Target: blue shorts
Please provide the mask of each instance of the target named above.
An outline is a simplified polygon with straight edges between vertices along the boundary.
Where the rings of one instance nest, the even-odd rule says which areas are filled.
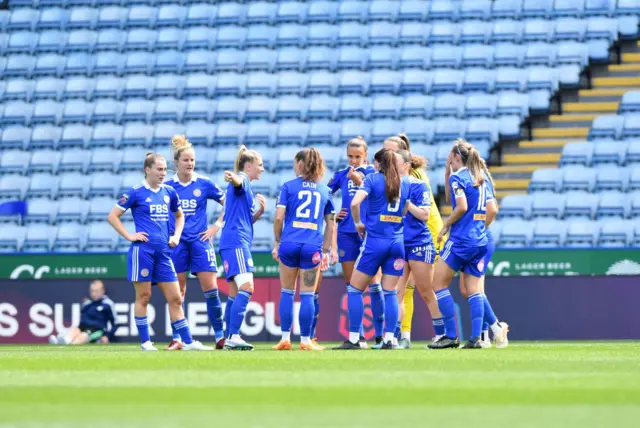
[[[368,236],[364,239],[361,252],[355,264],[354,268],[363,273],[370,276],[374,276],[381,267],[384,275],[402,276],[405,262],[404,244],[402,238],[393,239],[372,238]]]
[[[128,255],[128,279],[133,282],[173,282],[177,281],[176,272],[171,257],[171,248],[161,250],[152,248],[145,245],[132,245],[129,250]]]
[[[485,272],[488,265],[495,250],[495,245],[493,239],[489,240],[486,247],[487,249],[486,253],[484,257],[484,266]],[[484,270],[483,273],[484,275]]]
[[[278,252],[281,262],[286,266],[290,268],[313,269],[318,266],[322,259],[322,245],[317,245],[288,242],[281,242]]]
[[[441,252],[440,257],[455,271],[461,271],[476,277],[483,276],[486,268],[485,263],[485,257],[487,253],[487,246],[476,247],[464,247],[449,239],[445,244]]]
[[[220,253],[225,271],[225,276],[228,281],[231,281],[236,275],[251,272],[255,272],[254,262],[249,248],[243,247],[237,248],[222,249],[218,252]]]
[[[337,237],[337,243],[339,258],[339,262],[345,262],[356,261],[359,256],[363,241],[358,233],[342,233],[338,232]]]
[[[429,244],[413,246],[405,246],[405,261],[413,260],[420,261],[429,264],[434,264],[436,255],[436,250],[434,245],[435,244],[431,243]]]
[[[177,273],[181,273],[189,271],[194,274],[201,272],[217,272],[216,258],[215,251],[212,244],[208,241],[201,241],[197,240],[192,242],[188,242],[182,241],[174,248],[171,256]]]

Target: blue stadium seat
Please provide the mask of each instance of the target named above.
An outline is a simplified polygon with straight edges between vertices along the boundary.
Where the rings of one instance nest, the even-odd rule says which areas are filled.
[[[464,77],[461,90],[465,93],[490,93],[494,92],[496,77],[496,71],[477,68],[465,69]]]
[[[246,145],[259,144],[263,144],[273,146],[275,143],[277,131],[277,125],[272,123],[260,122],[252,122],[248,124],[245,140]]]
[[[119,148],[119,147],[123,132],[123,127],[110,123],[108,124],[99,124],[94,126],[91,138],[89,142],[89,147]],[[122,155],[115,155],[115,159],[121,159]],[[102,158],[97,160],[103,162]],[[119,160],[116,166],[119,166]]]
[[[95,24],[95,28],[123,28],[126,20],[127,14],[128,9],[115,6],[109,6],[101,8]]]
[[[62,86],[59,79],[49,78],[39,80],[36,86],[36,91],[33,98],[40,99],[50,98],[67,100],[72,99],[79,99],[92,100],[96,83],[94,79],[83,77],[69,77],[64,85],[64,91],[59,95]]]
[[[223,99],[218,102],[218,108],[216,112],[216,118],[220,118],[224,113],[222,109],[223,104],[228,105],[227,116],[222,116],[230,118],[228,115],[233,115],[238,111],[238,121],[244,121],[240,116],[243,110],[247,110],[244,119],[245,121],[258,120],[273,121],[276,113],[278,102],[277,100],[268,98],[263,96],[250,97],[246,100],[227,100]],[[242,102],[246,103],[246,107],[243,106]]]
[[[501,229],[499,247],[506,248],[524,248],[529,246],[533,238],[533,223],[531,222],[513,219],[515,220],[503,221],[501,223]]]
[[[84,53],[68,54],[64,69],[64,76],[85,75],[92,75],[95,65],[95,57],[91,55]]]
[[[39,30],[43,30],[52,29],[61,30],[65,28],[69,16],[69,12],[70,11],[56,7],[54,8],[48,8],[42,9],[38,21],[37,19],[36,28]]]
[[[434,118],[450,116],[456,117],[462,117],[463,115],[466,101],[466,97],[462,95],[450,94],[444,94],[436,97],[433,112]]]
[[[558,194],[547,192],[537,192],[532,195],[532,199],[531,214],[532,218],[551,217],[561,219],[564,215],[566,200],[566,196],[562,194]]]
[[[212,163],[213,171],[221,171],[233,169],[235,161],[237,157],[237,149],[233,147],[224,147],[217,150],[216,155],[216,159]]]
[[[386,22],[382,23],[374,23],[369,26],[369,41],[368,41],[370,45],[396,45],[399,37],[399,29],[397,26],[393,26]]]
[[[367,20],[369,2],[363,2],[347,0],[346,1],[339,3],[339,7],[337,13],[337,21],[339,22],[354,21],[363,22]]]
[[[336,41],[339,46],[353,45],[362,46],[367,46],[369,42],[368,26],[351,22],[347,22],[339,25],[337,37]]]
[[[434,68],[459,68],[462,60],[463,48],[456,46],[434,46],[431,50],[432,55],[431,60],[431,66]]]
[[[279,47],[306,47],[309,28],[308,26],[289,24],[280,26],[277,30],[277,34],[275,38],[275,44]],[[286,3],[281,4],[285,5]]]
[[[86,252],[95,252],[99,253],[106,252],[110,252],[114,251],[117,241],[117,236],[109,226],[102,223],[96,223],[89,226],[86,243]]]
[[[99,9],[88,7],[75,7],[70,9],[69,16],[66,24],[66,28],[71,29],[92,29],[96,26],[99,14]]]
[[[431,49],[423,47],[407,46],[402,49],[400,57],[398,61],[398,67],[401,69],[413,68],[424,69],[429,69],[431,66],[431,58],[432,54]]]
[[[472,43],[484,44],[490,39],[492,30],[492,24],[480,21],[464,21],[462,24],[459,41],[463,44]]]
[[[627,114],[624,118],[624,122],[621,137],[623,139],[637,138],[640,137],[640,123],[638,122],[640,119],[640,114]]]
[[[6,62],[3,73],[4,77],[31,77],[36,64],[36,57],[21,54],[17,55],[8,56]]]
[[[557,54],[555,45],[543,43],[533,43],[528,45],[525,55],[523,63],[525,67],[538,65],[543,66],[553,66],[555,63]]]
[[[553,4],[553,0],[524,0],[522,8],[522,12],[521,16],[525,18],[543,18],[547,19],[551,17],[552,13]]]
[[[60,123],[64,124],[77,123],[87,124],[91,122],[94,107],[93,103],[82,100],[71,100],[59,105],[62,107],[62,113]],[[34,114],[34,123],[38,114],[38,107],[45,103],[52,103],[49,108],[55,108],[58,104],[50,101],[46,101],[42,103],[39,103]],[[48,109],[43,112],[43,116],[53,116],[54,112]]]
[[[568,143],[563,147],[562,154],[560,161],[560,166],[569,165],[577,165],[590,166],[592,161],[595,145],[591,143],[578,142],[574,143]]]
[[[308,119],[321,120],[325,119],[330,120],[335,120],[336,118],[339,107],[339,99],[337,98],[326,96],[318,96],[311,98],[308,111]]]
[[[23,249],[24,242],[26,238],[26,227],[17,226],[10,228],[0,228],[0,253],[14,253],[21,252]]]
[[[97,123],[107,122],[116,124],[120,123],[124,109],[124,103],[110,99],[100,100],[95,103],[95,107],[93,111],[92,122]]]
[[[371,99],[353,95],[347,96],[340,99],[340,105],[338,111],[338,118],[357,119],[369,120],[371,112],[372,103]]]
[[[89,210],[90,202],[76,197],[72,197],[68,198],[61,198],[59,201],[59,207],[56,219],[57,223],[84,223]]]
[[[32,129],[22,126],[12,126],[2,130],[2,134],[0,140],[0,147],[2,147],[2,150],[14,150],[12,149],[21,150],[26,149],[32,134]]]
[[[566,167],[557,171],[561,171],[562,177],[562,189],[564,192],[571,191],[585,191],[590,192],[594,190],[596,179],[596,174],[595,170],[581,167]]]
[[[469,45],[464,47],[463,51],[461,64],[462,68],[476,67],[491,68],[493,67],[494,59],[494,49],[492,46],[476,45]]]
[[[19,8],[13,10],[8,21],[5,26],[6,30],[10,31],[25,30],[34,30],[37,22],[39,13],[36,9],[26,8]]]
[[[518,218],[528,220],[531,214],[532,199],[532,195],[519,195],[507,195],[501,200],[499,214],[500,219],[513,218]]]
[[[293,2],[285,2],[279,3],[276,15],[276,22],[280,24],[285,23],[291,23],[304,24],[306,20],[308,5],[303,2]]]
[[[93,198],[103,196],[115,198],[118,196],[122,182],[122,178],[120,175],[109,172],[98,172],[92,174],[87,194],[89,198]],[[171,159],[167,159],[168,163]]]
[[[523,62],[526,51],[526,47],[521,46],[508,43],[503,43],[495,46],[494,53],[494,65],[497,67],[521,67]]]
[[[152,51],[156,49],[156,44],[158,33],[155,31],[147,29],[134,29],[129,31],[126,38],[124,42],[124,49],[129,51],[136,50],[145,50]]]
[[[458,93],[460,92],[464,78],[464,71],[449,69],[439,69],[432,74],[433,78],[431,83],[430,92],[433,94],[449,92]],[[429,84],[428,80],[425,79],[424,84]],[[401,93],[402,91],[402,85],[401,87]]]
[[[33,224],[26,227],[26,234],[24,239],[24,243],[22,248],[24,252],[36,253],[41,252],[50,252],[52,247],[52,242],[57,232],[57,228],[53,226],[38,224]]]
[[[245,41],[245,48],[259,47],[272,48],[276,45],[276,41],[278,33],[278,29],[267,25],[254,25],[249,27]]]
[[[314,24],[309,26],[309,29],[307,37],[307,42],[309,46],[334,46],[337,42],[339,30],[339,27],[337,26],[326,24]]]
[[[142,75],[131,75],[126,78],[124,82],[124,87],[120,94],[122,98],[150,98],[155,84],[155,78]]]
[[[12,79],[7,82],[4,92],[3,100],[13,100],[30,101],[33,95],[35,87],[35,83],[33,80],[19,79]]]
[[[608,191],[600,194],[596,214],[597,219],[613,217],[626,218],[629,212],[629,194],[616,191]]]
[[[403,98],[403,103],[400,112],[400,117],[404,118],[411,117],[423,117],[427,119],[432,117],[435,102],[435,98],[431,96],[427,96],[416,94],[409,94]]]
[[[305,121],[307,118],[310,102],[310,100],[305,98],[301,98],[297,96],[286,96],[278,99],[278,107],[275,116],[275,120],[277,121],[285,119],[293,119]]]
[[[25,224],[52,224],[57,214],[58,208],[58,203],[47,199],[39,199],[30,200],[28,204],[28,212],[24,219]]]
[[[615,8],[616,4],[616,0],[586,0],[585,3],[584,16],[609,16],[613,15]]]
[[[529,191],[532,192],[546,191],[557,192],[561,187],[562,179],[564,170],[555,168],[551,169],[539,169],[533,172],[531,180],[529,184]]]
[[[495,95],[488,95],[474,94],[466,98],[466,104],[464,110],[466,117],[494,117],[498,106],[498,97]]]
[[[629,213],[630,218],[634,218],[636,219],[640,218],[640,192],[635,192],[630,194],[631,197]],[[637,188],[634,190],[638,190]],[[632,174],[634,173],[633,171]]]
[[[214,65],[216,60],[216,52],[213,52],[203,49],[187,51],[183,68],[185,72],[205,72],[212,73],[214,69]]]
[[[119,170],[120,174],[123,176],[122,191],[126,191],[130,187],[141,182],[142,178],[143,178],[140,173],[140,161],[144,162],[145,157],[148,149],[139,146],[131,145],[134,147],[127,147],[123,149],[123,155]],[[126,171],[136,171],[131,173],[127,174]]]
[[[212,98],[215,91],[216,83],[216,77],[205,73],[194,73],[187,76],[185,81],[183,93],[185,97],[189,98],[190,97],[202,96]],[[170,85],[170,81],[165,84]]]
[[[456,45],[458,41],[459,37],[459,32],[458,27],[456,24],[445,21],[439,21],[431,24],[431,31],[426,39],[429,44],[439,44],[439,43],[451,45]]]
[[[4,175],[0,177],[0,200],[19,200],[24,199],[29,185],[30,180],[29,177],[11,174],[9,175]],[[18,223],[19,218],[14,217],[13,220]],[[0,222],[4,222],[5,219],[1,219]]]
[[[395,22],[398,16],[400,8],[400,2],[390,2],[382,0],[374,0],[370,3],[368,13],[367,21],[376,21]]]
[[[93,69],[93,73],[96,75],[122,75],[124,68],[131,58],[132,66],[143,53],[138,53],[127,55],[123,62],[122,55],[116,52],[109,51],[107,52],[102,52],[95,55],[95,63]],[[146,68],[147,64],[139,64]],[[145,71],[137,71],[141,73]]]
[[[164,28],[158,31],[156,40],[155,41],[155,49],[161,50],[162,49],[172,49],[181,51],[185,40],[185,34],[182,29],[174,28],[168,27],[170,28]]]
[[[125,102],[124,107],[124,111],[121,119],[123,123],[130,122],[134,122],[138,121],[145,122],[150,122],[150,117],[155,107],[154,101],[135,99]]]
[[[367,49],[352,47],[342,47],[339,51],[336,67],[339,70],[346,70],[350,69],[355,70],[366,70],[369,56],[369,53]]]
[[[621,116],[609,115],[603,115],[595,118],[589,133],[589,140],[610,138],[613,139],[619,139],[622,133],[625,119]]]
[[[152,145],[156,147],[165,145],[171,140],[174,135],[185,134],[185,126],[174,122],[162,122],[155,126],[153,135],[152,140]],[[190,137],[189,141],[193,143]]]
[[[622,191],[626,191],[629,183],[629,170],[625,168],[620,168],[616,166],[605,166],[596,169],[596,174],[595,191],[608,191],[613,190]]]
[[[121,141],[121,147],[133,147],[137,146],[144,147],[150,147],[154,129],[153,125],[142,125],[138,123],[134,123],[130,124],[125,124],[123,134]],[[128,166],[128,162],[131,158],[127,156],[126,151],[121,165],[121,169],[124,165]],[[137,157],[137,159],[144,159],[146,152],[145,153]],[[136,160],[138,169],[140,160]]]
[[[156,16],[158,10],[154,7],[142,5],[135,5],[129,7],[127,17],[125,23],[125,28],[138,28],[143,27],[154,28],[156,24]]]
[[[156,19],[156,23],[159,28],[166,27],[182,27],[184,23],[187,16],[187,8],[183,7],[179,5],[171,4],[167,4],[169,5],[164,5],[159,8]],[[212,17],[211,13],[203,16],[206,17]]]
[[[627,150],[627,161],[628,165],[631,165],[640,163],[640,140],[630,141]]]
[[[585,40],[604,40],[611,43],[617,38],[618,26],[617,20],[614,18],[597,17],[588,19],[587,24],[587,29],[585,35]]]
[[[155,80],[155,85],[152,91],[152,97],[156,97],[165,96],[169,97],[182,98],[185,93],[187,82],[187,77],[174,74],[161,74]],[[207,88],[207,94],[210,89],[215,89],[215,83],[211,88]],[[215,82],[215,76],[207,82]]]
[[[165,97],[167,98],[160,98],[156,99],[156,104],[150,119],[154,122],[167,121],[182,122],[187,102],[173,98]]]
[[[400,97],[385,95],[374,98],[371,108],[371,119],[386,118],[391,118],[395,119],[399,117],[404,98]]]
[[[114,50],[121,51],[128,33],[115,29],[105,29],[97,32],[97,40],[95,44],[95,50],[98,51]]]
[[[349,94],[356,94],[367,95],[369,90],[370,81],[370,77],[369,73],[357,71],[345,71],[340,75],[340,79],[338,83],[336,92],[338,95]],[[311,83],[309,88],[311,90]]]
[[[598,140],[595,145],[593,155],[593,162],[594,166],[598,166],[606,164],[612,165],[610,164],[621,165],[626,163],[626,145],[617,143],[612,140]]]
[[[86,171],[90,162],[91,152],[76,148],[75,148],[62,151],[62,155],[58,167],[58,172],[62,173],[67,172],[77,172],[82,173]],[[83,129],[72,129],[77,128],[81,126],[75,125],[67,127],[63,133],[63,139],[64,137],[64,133],[71,128],[71,131],[80,130]],[[86,181],[85,179],[80,181]]]
[[[62,157],[62,153],[58,151],[48,150],[38,150],[33,152],[33,155],[28,163],[28,170],[30,174],[37,173],[56,173]]]
[[[490,18],[491,14],[491,0],[462,0],[460,7],[459,16],[461,20],[474,19],[480,19],[485,20]]]
[[[246,11],[246,16],[245,20],[247,24],[265,24],[274,25],[277,11],[277,4],[269,3],[262,1],[249,4]],[[241,23],[241,8],[237,7],[240,5],[234,5],[234,10],[238,12],[233,14],[238,23]],[[222,5],[219,8],[218,23],[220,23],[220,18],[223,11]],[[228,3],[224,6],[230,5]],[[223,23],[229,23],[228,21]]]
[[[30,54],[34,52],[38,41],[38,33],[31,32],[27,31],[22,31],[18,32],[10,33],[7,47],[5,50],[6,53],[28,53]]]
[[[152,67],[154,73],[176,73],[178,74],[182,73],[186,56],[184,53],[172,50],[157,53],[155,63]]]
[[[184,20],[184,26],[187,27],[198,25],[212,26],[216,24],[217,18],[216,14],[219,12],[215,6],[204,3],[198,3],[188,6],[187,14]],[[232,15],[234,6],[230,8],[223,7],[222,14],[223,12],[222,20],[226,20],[226,17],[232,18]],[[230,19],[228,23],[233,23],[233,19]]]
[[[563,246],[566,238],[567,230],[567,226],[565,222],[553,219],[545,219],[534,222],[533,236],[532,237],[531,246],[535,248],[558,248]]]
[[[493,22],[491,37],[491,41],[494,43],[501,42],[517,43],[521,42],[524,30],[524,25],[521,21],[509,20],[498,20]]]
[[[435,131],[433,137],[433,143],[440,144],[448,143],[453,140],[464,137],[467,129],[467,122],[463,120],[455,120],[448,118],[443,118],[436,121],[435,126]],[[440,164],[439,166],[444,166],[444,164]]]
[[[219,51],[215,60],[215,72],[243,72],[247,58],[247,51],[241,51],[234,49],[228,49]]]
[[[58,30],[48,30],[40,33],[37,45],[35,51],[38,53],[45,53],[49,52],[58,53],[66,53],[68,44],[69,34]]]
[[[630,246],[633,239],[633,230],[631,230],[626,222],[622,220],[612,219],[598,222],[600,228],[600,232],[598,242],[598,247],[611,248],[622,248]]]
[[[311,23],[318,22],[322,22],[331,23],[335,22],[337,15],[339,6],[337,2],[329,1],[314,1],[309,4],[307,15],[307,21]]]
[[[248,53],[245,65],[245,69],[247,72],[254,71],[258,71],[271,72],[275,69],[277,57],[277,53],[273,50],[262,48],[254,49],[247,51]],[[273,76],[275,81],[277,81],[277,76]]]
[[[413,44],[419,44],[423,45],[427,43],[429,35],[431,31],[431,26],[427,24],[415,22],[407,22],[401,24],[400,32],[398,42],[400,45]]]
[[[636,16],[640,14],[640,5],[636,1],[632,0],[618,0],[616,9],[615,11],[616,15],[634,15]]]
[[[59,124],[61,121],[64,104],[49,100],[45,100],[34,104],[33,114],[31,118],[31,124]]]
[[[188,100],[185,112],[183,118],[184,121],[203,121],[210,122],[213,116],[216,109],[216,105],[214,101],[206,99],[198,98],[200,99],[194,99]]]
[[[88,143],[91,138],[92,128],[86,125],[74,124],[76,125],[69,125],[63,128],[62,135],[57,147],[64,148],[84,148],[88,146]],[[65,169],[67,164],[65,155],[66,151],[63,155],[60,165],[60,171],[71,170],[75,170],[75,164],[71,163],[70,169]],[[69,156],[73,157],[68,159],[79,159],[71,155],[77,152],[71,151]],[[83,156],[87,157],[86,162],[88,164],[88,156],[85,152]],[[83,172],[87,166],[83,164]]]
[[[279,71],[289,70],[300,71],[306,68],[307,51],[296,49],[298,48],[284,48],[282,49],[278,49],[277,54],[275,67]]]
[[[236,146],[244,143],[248,125],[230,122],[222,122],[216,128],[216,132],[214,140],[217,145],[221,145]]]
[[[589,55],[585,45],[577,42],[566,42],[557,44],[557,64],[559,65],[574,64],[579,66],[579,71],[588,64],[589,59],[588,55]],[[563,77],[563,72],[560,75],[561,82]]]
[[[633,113],[640,113],[640,91],[629,91],[624,93],[621,100],[618,110],[618,114]]]
[[[620,39],[625,40],[636,40],[640,32],[640,18],[637,13],[627,16],[619,16],[618,20]]]
[[[31,121],[34,110],[34,105],[21,101],[15,101],[11,102],[5,103],[2,119],[2,125],[4,126],[13,124],[24,125],[28,125]]]
[[[459,12],[460,2],[451,2],[447,0],[432,0],[429,11],[428,19],[432,21],[446,20],[449,21],[456,21],[459,16]]]
[[[565,17],[563,16],[579,17],[583,15],[584,9],[584,0],[555,0],[553,8],[553,17]]]
[[[65,64],[65,57],[61,55],[53,54],[45,54],[38,57],[37,58],[33,71],[33,76],[61,76],[63,72]]]
[[[554,25],[551,21],[541,20],[531,20],[525,21],[525,24],[523,36],[523,40],[526,42],[538,41],[541,42],[548,42],[551,38],[553,33]]]
[[[405,0],[400,3],[400,7],[397,18],[400,22],[415,21],[425,21],[427,17],[428,13],[428,2],[421,0]]]
[[[361,136],[367,140],[371,138],[372,132],[372,122],[365,121],[359,120],[346,120],[338,123],[339,129],[339,134],[338,138],[340,141],[340,143],[346,142],[356,136]]]
[[[553,37],[555,41],[572,41],[583,42],[587,29],[587,21],[573,18],[567,18],[565,19],[559,19],[555,21],[555,31]]]
[[[73,197],[86,198],[90,183],[83,175],[75,172],[71,172],[60,175],[60,180],[58,194],[61,197]]]
[[[98,33],[94,31],[86,30],[78,30],[70,32],[67,40],[66,47],[63,49],[67,52],[93,52],[98,42]]]
[[[35,126],[33,129],[30,140],[27,140],[31,149],[53,149],[59,147],[59,142],[62,136],[62,128],[48,125],[43,125],[39,126]],[[34,157],[37,152],[34,152]]]
[[[577,191],[566,193],[566,202],[564,215],[566,219],[573,218],[578,218],[591,219],[595,217],[595,213],[598,205],[598,195]]]
[[[302,122],[290,120],[285,120],[278,123],[278,129],[276,139],[277,146],[284,145],[294,145],[296,152],[300,150],[300,146],[305,146],[309,130],[309,124]]]

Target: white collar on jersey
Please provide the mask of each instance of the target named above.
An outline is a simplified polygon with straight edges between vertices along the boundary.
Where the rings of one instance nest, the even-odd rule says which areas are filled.
[[[456,171],[451,174],[453,175],[457,175],[468,168],[464,166],[462,167]]]
[[[142,182],[143,186],[147,189],[150,190],[155,193],[159,192],[160,190],[163,186],[163,184],[160,184],[158,189],[156,190],[152,189],[146,180],[145,178]]]
[[[172,178],[172,180],[177,183],[181,184],[181,185],[186,187],[187,186],[194,182],[196,182],[199,177],[200,179],[200,176],[196,173],[194,172],[193,171],[191,180],[185,183],[181,182],[179,178],[177,172]]]

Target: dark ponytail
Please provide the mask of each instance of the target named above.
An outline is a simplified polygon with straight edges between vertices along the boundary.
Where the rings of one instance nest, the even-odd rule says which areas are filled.
[[[375,160],[378,161],[380,172],[385,176],[385,192],[387,200],[391,203],[397,200],[400,195],[400,176],[396,162],[395,154],[392,150],[386,149],[380,149],[375,155]]]

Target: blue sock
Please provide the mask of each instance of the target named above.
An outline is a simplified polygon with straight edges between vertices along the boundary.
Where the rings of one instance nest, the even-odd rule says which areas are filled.
[[[445,334],[444,320],[441,316],[441,318],[434,318],[432,319],[434,331],[436,335],[441,336]]]
[[[224,337],[223,324],[223,318],[221,302],[219,296],[218,289],[214,289],[204,293],[206,302],[207,312],[209,319],[214,331],[216,342],[220,340]]]
[[[311,337],[312,326],[314,317],[314,292],[301,292],[300,294],[301,302],[300,306],[299,317],[300,333],[301,337]]]
[[[312,339],[316,337],[316,328],[318,321],[320,309],[319,296],[318,292],[314,293],[314,316],[312,324],[311,336],[310,336]]]
[[[383,293],[384,293],[385,321],[385,333],[394,333],[398,322],[398,317],[399,307],[397,295],[397,290],[384,290]]]
[[[400,339],[401,335],[401,329],[402,321],[400,320],[398,320],[395,327],[394,336],[398,339]]]
[[[279,305],[279,312],[281,327],[281,332],[291,332],[292,323],[293,323],[294,304],[294,300],[295,290],[281,289],[281,293]]]
[[[385,301],[383,295],[382,288],[380,284],[374,284],[369,286],[369,290],[371,301],[371,307],[373,319],[374,328],[376,337],[380,337],[383,335],[383,331],[385,319]]]
[[[230,317],[231,321],[231,326],[229,330],[231,335],[239,334],[244,319],[247,306],[252,295],[252,293],[244,290],[240,290],[236,296],[232,309],[232,312]]]
[[[150,338],[148,322],[147,316],[143,316],[145,317],[135,317],[135,322],[139,333],[140,339],[141,344],[142,344],[150,340]]]
[[[226,338],[230,337],[230,332],[229,334],[231,322],[230,320],[231,318],[231,309],[233,305],[235,299],[230,296],[227,298],[224,315],[224,320],[226,328],[225,336]]]
[[[180,335],[173,327],[173,324],[172,327],[172,340],[181,340],[181,336]],[[183,312],[186,318],[185,304],[184,299],[182,303]]]
[[[178,332],[184,344],[191,344],[193,340],[192,339],[188,322],[186,318],[182,318],[181,320],[176,321],[171,324],[173,329]]]
[[[362,328],[364,309],[363,292],[350,285],[347,286],[348,296],[348,306],[349,328],[349,333],[358,333],[359,335],[363,335]]]
[[[438,306],[444,320],[445,334],[447,337],[453,339],[457,337],[457,329],[455,317],[455,304],[449,290],[446,288],[435,292],[438,302]]]
[[[484,315],[484,299],[482,293],[476,293],[469,296],[468,301],[470,306],[471,316],[472,331],[471,336],[473,338],[480,338],[481,334]]]
[[[490,326],[497,322],[497,318],[495,315],[491,305],[487,298],[486,294],[483,294],[484,307],[484,311],[483,330],[488,330]]]

